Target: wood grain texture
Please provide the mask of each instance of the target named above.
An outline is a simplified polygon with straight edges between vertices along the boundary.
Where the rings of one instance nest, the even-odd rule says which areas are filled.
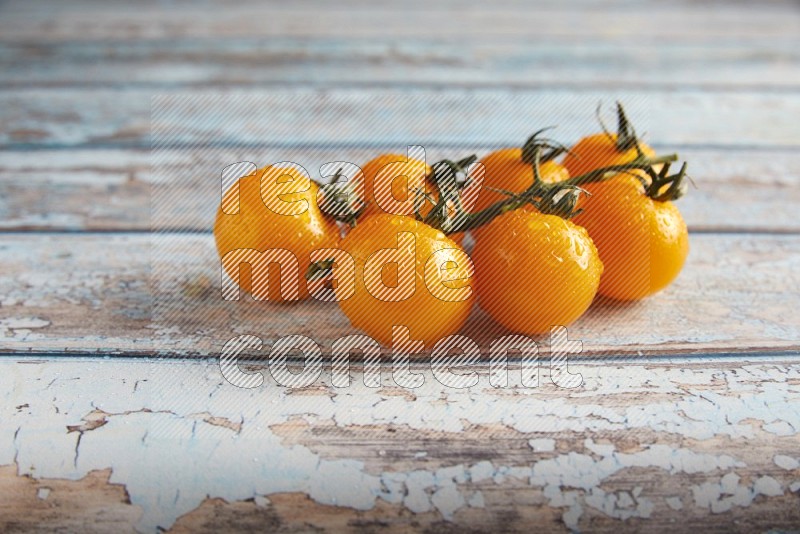
[[[25,152],[0,150],[0,230],[131,231],[164,230],[210,231],[220,194],[220,172],[226,165],[239,161],[251,161],[260,166],[287,160],[302,164],[315,179],[321,180],[319,169],[322,164],[331,161],[350,161],[360,165],[383,151],[405,151],[405,145],[366,148],[286,147],[242,149],[188,149],[170,152],[154,163],[149,152],[144,150],[95,149]],[[688,161],[690,174],[697,184],[678,205],[691,231],[800,232],[800,220],[796,215],[796,206],[800,204],[800,154],[791,150],[744,151],[734,155],[728,150],[676,148],[681,157]],[[430,162],[471,153],[486,154],[489,150],[481,148],[428,146],[425,155]]]
[[[258,335],[267,343],[290,333],[310,336],[328,352],[334,339],[356,332],[334,303],[305,302],[288,306],[244,300],[223,301],[220,292],[220,269],[211,235],[184,234],[128,235],[106,234],[69,235],[41,234],[34,239],[24,234],[8,235],[0,240],[5,265],[0,278],[0,323],[3,329],[0,351],[7,353],[61,354],[65,353],[142,354],[216,356],[226,341],[242,333]],[[751,353],[800,350],[800,320],[795,312],[800,284],[800,237],[792,235],[698,234],[691,237],[692,250],[682,275],[667,291],[635,305],[620,305],[600,299],[570,330],[571,339],[583,340],[584,355],[652,355],[699,353]],[[477,309],[461,332],[486,347],[491,340],[507,333]],[[546,339],[540,339],[546,352]]]
[[[723,38],[712,46],[678,40],[639,40],[632,42],[595,37],[578,40],[552,39],[546,42],[534,34],[521,38],[466,39],[454,40],[435,35],[410,39],[384,35],[380,38],[250,37],[137,40],[124,40],[0,43],[0,67],[4,73],[0,86],[6,88],[111,86],[151,88],[155,91],[171,88],[216,87],[220,88],[296,84],[324,87],[370,85],[414,86],[471,86],[624,89],[692,88],[782,91],[800,88],[800,38],[780,40],[772,38],[742,42]]]
[[[794,118],[800,114],[800,95],[751,92],[550,90],[458,89],[449,90],[368,88],[356,89],[274,88],[270,89],[158,91],[142,89],[45,89],[0,91],[0,148],[157,147],[168,145],[237,146],[371,146],[391,144],[448,144],[462,146],[491,146],[520,143],[535,129],[558,124],[558,139],[569,143],[598,128],[594,113],[598,102],[624,101],[632,119],[657,147],[693,145],[738,148],[800,147],[800,126]]]
[[[443,38],[468,40],[525,38],[543,41],[566,39],[578,41],[600,37],[611,40],[626,39],[630,42],[681,41],[711,43],[722,38],[743,40],[797,38],[800,16],[793,2],[738,3],[721,6],[710,2],[633,2],[626,0],[600,3],[583,1],[578,4],[532,6],[518,0],[480,4],[473,2],[451,1],[435,5],[419,0],[401,4],[368,2],[363,0],[339,2],[333,7],[318,0],[286,3],[272,2],[207,2],[196,4],[185,1],[170,2],[148,1],[141,5],[111,6],[99,1],[82,1],[65,6],[36,1],[18,0],[4,4],[0,30],[4,40],[44,41],[121,39],[138,40],[201,37],[221,39],[249,36],[298,36],[358,38],[382,38],[386,37],[427,38],[433,34]]]
[[[0,3],[0,365],[0,532],[521,532],[792,532],[800,526],[800,228],[795,210],[800,203],[800,68],[800,10],[795,2],[636,2],[624,0],[533,6],[523,0],[378,3],[366,0],[276,2],[147,0],[135,4],[17,0]],[[679,203],[692,230],[689,263],[673,287],[639,305],[623,306],[600,300],[570,330],[570,338],[583,341],[583,357],[571,357],[569,370],[582,374],[583,385],[567,391],[550,383],[547,339],[538,339],[542,353],[540,387],[499,389],[489,386],[485,362],[477,366],[479,384],[465,389],[444,388],[423,360],[414,364],[426,381],[420,389],[395,385],[386,353],[380,388],[365,387],[360,362],[353,362],[350,387],[332,387],[328,362],[316,384],[296,390],[278,386],[258,353],[245,369],[262,373],[264,386],[246,391],[226,382],[215,359],[225,341],[242,332],[260,336],[268,345],[282,334],[308,334],[328,353],[332,339],[354,331],[335,305],[307,302],[292,306],[220,300],[220,272],[208,227],[219,197],[219,171],[227,162],[297,160],[315,175],[320,163],[336,159],[364,161],[376,152],[423,143],[431,158],[518,144],[535,128],[558,123],[557,137],[568,143],[596,127],[592,113],[600,99],[625,101],[633,118],[660,152],[680,150],[699,186]],[[476,310],[464,331],[483,345],[505,332]]]
[[[71,529],[92,532],[173,532],[332,531],[530,532],[533,527],[545,532],[670,532],[694,529],[711,532],[791,531],[800,521],[800,396],[800,368],[796,361],[776,359],[751,363],[721,359],[698,361],[577,363],[585,383],[575,390],[558,389],[545,379],[537,389],[496,389],[489,386],[483,369],[479,385],[463,390],[442,387],[427,371],[425,385],[414,390],[393,386],[387,369],[383,388],[366,388],[355,370],[350,388],[332,388],[326,375],[313,387],[293,391],[274,384],[265,368],[266,384],[246,391],[226,383],[214,363],[77,359],[17,363],[13,358],[0,360],[1,417],[11,432],[0,436],[0,525],[4,531]]]

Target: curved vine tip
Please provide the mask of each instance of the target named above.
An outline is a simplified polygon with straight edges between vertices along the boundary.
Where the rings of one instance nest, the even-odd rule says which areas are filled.
[[[540,150],[540,162],[546,162],[552,160],[564,153],[569,152],[567,147],[561,143],[552,139],[538,137],[544,132],[555,127],[550,126],[536,131],[527,139],[522,148],[522,162],[529,164],[533,164],[535,159],[537,150]]]

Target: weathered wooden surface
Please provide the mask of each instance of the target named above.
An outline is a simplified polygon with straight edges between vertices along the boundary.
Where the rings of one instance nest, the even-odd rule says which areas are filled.
[[[739,148],[795,148],[800,146],[800,126],[794,118],[800,114],[800,94],[747,91],[704,91],[563,89],[515,90],[500,88],[452,88],[446,91],[421,88],[342,88],[332,89],[275,87],[258,89],[248,88],[221,91],[213,89],[158,91],[151,89],[11,89],[0,92],[0,148],[64,148],[107,147],[147,148],[168,141],[171,145],[234,146],[379,146],[387,144],[444,144],[460,146],[494,146],[520,143],[535,129],[558,124],[557,137],[568,144],[598,127],[593,113],[599,101],[622,100],[639,128],[656,147],[692,145]]]
[[[0,353],[0,531],[156,532],[299,531],[558,532],[793,531],[800,528],[800,318],[799,158],[800,10],[794,2],[741,3],[616,1],[540,6],[517,0],[488,3],[416,0],[386,5],[366,0],[231,3],[146,0],[128,5],[90,0],[54,3],[30,0],[0,4]],[[352,329],[334,306],[305,303],[268,314],[264,302],[226,306],[218,296],[219,272],[208,230],[218,196],[220,167],[236,161],[298,161],[315,176],[320,163],[338,158],[361,163],[378,152],[422,143],[431,159],[519,143],[533,128],[559,123],[555,136],[568,143],[596,126],[591,113],[599,100],[621,99],[659,152],[679,150],[699,185],[679,204],[692,232],[689,264],[669,290],[637,306],[615,307],[600,301],[570,331],[588,357],[572,357],[571,370],[584,376],[580,389],[558,389],[549,382],[545,359],[537,389],[493,389],[482,365],[480,384],[464,391],[444,387],[422,366],[426,384],[415,391],[394,385],[387,365],[382,389],[366,388],[356,363],[350,388],[332,388],[327,365],[318,385],[294,391],[276,386],[265,369],[266,386],[240,390],[223,380],[214,358],[227,338],[250,332],[269,342],[281,334],[308,333],[323,344]],[[502,332],[476,311],[466,332],[483,342]]]
[[[150,0],[140,5],[116,6],[95,0],[59,5],[39,0],[31,0],[5,6],[0,28],[5,39],[18,41],[105,40],[140,40],[201,37],[221,40],[246,36],[280,37],[284,36],[360,38],[447,38],[467,41],[477,39],[528,39],[534,44],[548,44],[562,39],[577,42],[594,38],[623,39],[636,46],[643,41],[656,43],[662,40],[698,42],[711,46],[721,41],[749,42],[753,39],[797,39],[800,15],[792,1],[763,2],[758,4],[739,3],[723,6],[710,2],[633,2],[626,0],[600,3],[585,1],[560,5],[532,5],[521,0],[481,4],[459,1],[431,4],[422,0],[397,4],[384,4],[360,0],[341,2],[334,7],[320,0],[286,3],[252,1],[231,3],[218,1],[195,4],[187,1],[165,2]]]
[[[34,241],[24,234],[3,236],[0,247],[7,259],[0,280],[0,321],[5,337],[0,338],[0,352],[49,354],[97,352],[101,353],[181,355],[217,355],[226,341],[241,333],[255,334],[270,342],[288,333],[309,335],[328,351],[333,340],[354,331],[336,305],[311,300],[286,306],[248,300],[224,301],[221,296],[220,268],[211,235],[186,234],[130,235],[100,234],[77,235],[41,234]],[[599,299],[585,316],[570,327],[571,338],[583,341],[585,355],[618,354],[654,356],[679,353],[751,353],[800,349],[800,318],[797,314],[797,289],[800,285],[800,237],[794,235],[692,234],[689,261],[678,280],[664,292],[638,304],[622,305]],[[484,346],[506,332],[477,309],[463,331]]]
[[[591,37],[585,43],[554,39],[541,49],[530,46],[533,35],[523,38],[476,39],[473,35],[456,42],[437,36],[410,39],[396,37],[389,41],[333,37],[281,37],[162,39],[148,41],[104,40],[100,43],[88,41],[0,43],[0,68],[5,69],[0,85],[7,88],[92,86],[98,84],[129,87],[151,87],[155,90],[180,87],[258,86],[307,82],[317,86],[372,84],[428,86],[576,87],[613,88],[677,88],[789,90],[800,87],[800,72],[790,66],[798,60],[798,39],[756,39],[746,42],[725,42],[709,47],[686,41],[640,40],[634,45],[626,39]],[[560,60],[567,55],[576,59],[567,63]],[[649,72],[654,75],[642,78],[641,72]]]
[[[374,529],[491,532],[530,532],[532,524],[549,533],[571,530],[629,532],[692,528],[715,532],[790,530],[800,522],[800,366],[794,361],[745,362],[726,359],[641,363],[578,363],[572,368],[583,375],[584,385],[576,390],[558,389],[544,379],[537,389],[493,389],[483,375],[477,386],[462,391],[441,386],[427,370],[425,385],[412,391],[392,386],[388,368],[382,389],[365,388],[357,371],[349,388],[326,386],[326,373],[315,388],[288,391],[270,381],[258,389],[243,390],[226,383],[213,363],[75,360],[55,362],[0,360],[3,432],[0,442],[0,488],[0,528],[5,531],[65,528],[93,532],[153,531],[158,527],[176,532],[329,530],[341,533]]]

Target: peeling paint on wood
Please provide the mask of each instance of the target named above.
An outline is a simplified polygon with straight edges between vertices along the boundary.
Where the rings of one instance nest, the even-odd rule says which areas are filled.
[[[800,325],[797,318],[800,246],[796,235],[798,194],[797,56],[800,14],[793,3],[732,4],[603,2],[532,8],[519,0],[504,0],[489,7],[411,0],[398,7],[361,0],[344,0],[332,11],[315,0],[300,0],[287,7],[246,0],[232,4],[146,1],[133,7],[85,0],[47,5],[31,0],[0,5],[0,84],[0,228],[18,233],[0,235],[0,423],[0,530],[106,532],[335,531],[530,532],[533,524],[542,532],[794,531],[800,524]],[[660,152],[680,149],[700,187],[680,204],[692,229],[721,234],[693,235],[690,263],[673,288],[640,305],[622,308],[600,301],[570,332],[593,357],[573,361],[586,383],[579,390],[559,390],[543,379],[541,388],[497,390],[488,386],[485,367],[478,385],[465,391],[443,388],[429,375],[422,389],[366,388],[355,364],[351,388],[333,388],[325,381],[301,390],[280,389],[270,379],[257,390],[238,390],[223,380],[212,360],[113,359],[108,356],[214,356],[225,339],[243,330],[271,339],[284,332],[308,333],[324,342],[352,329],[335,308],[301,303],[278,325],[264,320],[264,306],[243,302],[231,313],[213,296],[219,270],[209,235],[142,235],[147,229],[206,231],[217,201],[219,162],[298,160],[315,173],[319,163],[422,142],[434,156],[520,143],[535,123],[560,123],[566,143],[587,129],[600,92],[609,101],[622,98]],[[151,100],[218,93],[232,88],[241,105],[216,126],[190,112],[150,122]],[[193,147],[225,144],[226,150],[160,152],[155,163],[171,165],[169,173],[150,172],[150,129]],[[475,312],[470,334],[497,335]],[[135,231],[64,235],[28,230]],[[448,17],[431,38],[430,20]],[[164,291],[172,291],[172,308],[164,310]],[[93,358],[73,359],[63,353],[92,354]],[[675,353],[707,355],[670,360]],[[200,195],[204,182],[215,191]]]
[[[257,390],[241,390],[225,382],[214,365],[158,362],[69,360],[21,368],[6,360],[0,384],[7,397],[1,413],[4,426],[17,429],[13,436],[0,437],[0,465],[16,466],[16,472],[2,471],[0,485],[18,484],[16,476],[28,477],[32,499],[40,488],[49,488],[45,503],[77,489],[93,473],[107,473],[108,483],[124,490],[132,510],[114,515],[115,526],[147,532],[210,519],[203,512],[210,499],[235,515],[250,501],[277,525],[291,523],[284,500],[307,499],[317,513],[306,520],[321,528],[370,517],[407,525],[402,508],[419,515],[422,521],[465,526],[476,520],[470,509],[486,512],[475,526],[489,529],[494,514],[513,506],[518,514],[546,516],[552,510],[551,528],[585,529],[598,521],[624,521],[614,525],[662,528],[669,524],[673,509],[699,524],[713,513],[715,525],[731,524],[742,515],[762,526],[782,524],[763,510],[782,509],[784,521],[798,521],[785,507],[800,498],[791,488],[800,480],[797,462],[800,440],[800,365],[790,362],[743,364],[601,364],[584,362],[576,367],[587,379],[580,390],[542,389],[506,391],[482,387],[456,391],[429,381],[411,399],[364,387],[357,378],[351,388],[323,387],[324,395],[296,396],[270,382]],[[769,431],[768,425],[780,420],[793,430],[783,435]],[[510,491],[531,501],[504,502]],[[16,520],[14,510],[6,509],[4,521]],[[525,524],[521,518],[511,521],[512,527]],[[495,447],[482,446],[488,438]]]

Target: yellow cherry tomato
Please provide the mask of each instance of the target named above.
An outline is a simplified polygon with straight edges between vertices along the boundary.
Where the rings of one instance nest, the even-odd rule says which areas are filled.
[[[361,170],[364,173],[356,177],[363,187],[363,200],[366,205],[358,220],[363,220],[372,215],[387,213],[385,206],[400,212],[394,214],[413,216],[413,203],[421,191],[427,193],[434,202],[439,198],[435,185],[431,182],[432,168],[424,162],[400,154],[389,153],[380,155],[364,164]],[[420,204],[420,213],[423,217],[431,212],[433,206],[430,201],[425,201]],[[398,204],[410,200],[412,209],[405,213],[399,210]],[[464,233],[459,233],[448,236],[459,244],[463,243]],[[380,201],[376,200],[376,193],[391,191],[391,198],[384,197]],[[349,228],[344,230],[349,233]]]
[[[505,148],[491,153],[480,160],[484,167],[484,183],[471,213],[476,213],[496,203],[509,197],[490,188],[520,193],[528,188],[533,184],[534,178],[533,165],[522,160],[523,149],[519,148]],[[557,162],[550,160],[540,164],[539,171],[541,180],[546,183],[555,183],[567,180],[570,176],[566,169]],[[476,241],[480,239],[485,226],[474,229],[471,233]]]
[[[584,211],[574,219],[575,223],[585,227],[596,245],[605,268],[599,288],[600,294],[617,300],[638,300],[663,289],[678,276],[688,254],[689,244],[687,227],[680,213],[673,203],[668,201],[655,201],[646,195],[642,184],[638,179],[627,174],[619,174],[604,182],[589,184],[592,196],[582,199],[580,205]]]
[[[574,177],[584,174],[599,168],[629,163],[637,158],[638,154],[635,145],[621,150],[617,146],[618,135],[604,132],[587,136],[578,141],[569,151],[565,157],[564,164],[570,175]],[[655,151],[646,144],[640,141],[639,145],[644,155],[651,158],[655,157]]]
[[[431,167],[424,162],[399,154],[381,154],[362,166],[363,175],[359,178],[363,181],[364,193],[363,201],[367,204],[360,217],[364,218],[370,215],[399,211],[397,205],[411,199],[411,207],[419,191],[433,192],[435,190],[427,180],[431,173]],[[406,212],[398,212],[404,215],[413,215],[413,210]]]
[[[238,180],[238,189],[235,184],[224,195],[215,219],[214,232],[217,249],[226,272],[244,290],[256,298],[280,302],[306,298],[308,294],[304,275],[310,264],[310,254],[314,249],[335,247],[339,240],[339,229],[335,222],[322,214],[317,204],[317,186],[306,174],[294,168],[284,168],[268,166]],[[282,290],[289,276],[296,281],[297,293],[296,298]],[[233,250],[254,249],[264,255],[248,253],[239,256],[229,255]],[[240,260],[250,260],[250,268],[240,268]],[[267,265],[269,259],[281,262],[281,270],[273,262]],[[261,257],[266,260],[255,265]],[[292,254],[292,259],[282,250]]]
[[[534,180],[533,168],[531,164],[522,161],[522,148],[506,148],[491,153],[480,160],[484,167],[484,184],[471,212],[477,212],[505,199],[506,195],[493,191],[489,188],[499,189],[519,193],[531,186]],[[551,159],[540,164],[539,170],[542,181],[546,183],[555,183],[569,179],[570,175],[566,168]]]
[[[406,326],[409,330],[411,339],[422,340],[428,350],[441,338],[456,333],[467,319],[474,301],[472,263],[460,246],[440,231],[410,217],[387,214],[368,216],[348,233],[338,247],[352,256],[355,264],[355,287],[352,296],[343,284],[336,283],[336,296],[342,310],[354,326],[385,345],[391,345],[393,326]],[[346,275],[346,266],[338,263],[333,266],[334,281]]]
[[[585,229],[555,215],[544,215],[528,207],[505,213],[485,226],[472,254],[478,281],[479,305],[495,320],[514,332],[531,335],[548,333],[552,326],[566,326],[578,319],[590,305],[597,291],[603,266],[593,243]]]

